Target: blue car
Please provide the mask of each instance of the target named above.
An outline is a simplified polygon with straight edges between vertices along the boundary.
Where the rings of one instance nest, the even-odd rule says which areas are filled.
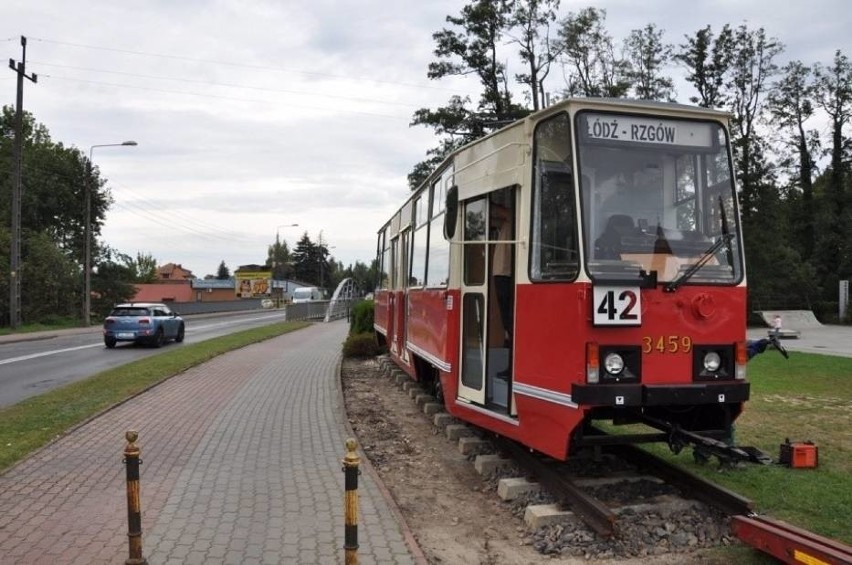
[[[115,306],[109,316],[105,319],[103,328],[104,342],[107,348],[114,348],[119,341],[124,341],[147,344],[156,347],[161,347],[168,339],[179,343],[184,340],[185,330],[184,320],[175,312],[171,311],[165,304],[157,303],[129,303]]]

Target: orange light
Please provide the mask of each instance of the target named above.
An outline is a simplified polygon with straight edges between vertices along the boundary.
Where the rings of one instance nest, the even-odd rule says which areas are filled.
[[[736,362],[735,373],[735,380],[745,380],[746,376],[746,367],[748,360],[748,356],[746,343],[742,341],[736,343],[735,362]]]
[[[740,341],[736,343],[736,365],[746,365],[748,361],[747,349],[745,342]]]
[[[586,353],[587,351],[587,366],[591,368],[599,368],[599,345],[595,342],[587,342]]]
[[[586,381],[589,383],[598,383],[600,378],[599,373],[599,348],[597,343],[593,342],[587,342],[586,352],[587,356]]]

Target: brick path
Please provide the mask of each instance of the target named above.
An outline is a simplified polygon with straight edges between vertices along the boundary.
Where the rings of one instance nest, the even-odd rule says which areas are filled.
[[[345,323],[320,324],[221,356],[171,379],[81,427],[0,476],[0,564],[122,563],[127,556],[127,513],[123,463],[124,434],[127,429],[137,429],[142,450],[141,484],[143,519],[143,553],[151,565],[170,563],[343,563],[343,476],[341,465],[346,435],[337,380],[338,353],[346,331]],[[360,487],[359,557],[362,563],[414,563],[399,525],[369,473],[362,473]]]

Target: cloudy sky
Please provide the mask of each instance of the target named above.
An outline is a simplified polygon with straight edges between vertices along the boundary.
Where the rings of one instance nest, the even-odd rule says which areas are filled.
[[[415,109],[443,105],[453,94],[477,94],[475,83],[459,79],[436,82],[425,79],[434,46],[431,34],[445,26],[446,15],[457,15],[466,2],[459,0],[143,0],[139,2],[40,0],[5,0],[0,23],[0,60],[21,59],[20,35],[27,36],[27,72],[38,74],[38,84],[26,83],[24,105],[56,140],[91,153],[114,198],[103,233],[104,242],[125,254],[151,253],[159,263],[178,262],[199,276],[214,273],[222,259],[232,271],[241,264],[262,263],[276,232],[291,245],[306,231],[314,242],[321,238],[344,265],[373,259],[376,231],[408,194],[406,175],[436,142],[428,129],[408,127]],[[708,23],[717,31],[724,23],[761,27],[788,46],[780,62],[793,59],[828,64],[837,48],[852,56],[852,12],[846,0],[644,0],[600,0],[593,5],[607,10],[607,28],[618,42],[631,30],[652,22],[666,31],[666,40],[676,44]],[[0,75],[0,104],[15,105],[15,73],[5,65]],[[561,16],[591,4],[562,0]],[[95,147],[129,140],[137,141],[137,147]],[[677,98],[684,102],[693,93],[681,82]],[[550,87],[557,93],[562,83],[557,75]],[[521,68],[509,60],[511,73]]]

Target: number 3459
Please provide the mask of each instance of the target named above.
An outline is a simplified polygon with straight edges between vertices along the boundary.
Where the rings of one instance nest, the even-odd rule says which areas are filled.
[[[672,354],[683,353],[690,353],[692,349],[692,341],[690,336],[682,336],[670,335],[668,336],[644,336],[642,339],[642,350],[644,354],[657,353],[668,353]]]

